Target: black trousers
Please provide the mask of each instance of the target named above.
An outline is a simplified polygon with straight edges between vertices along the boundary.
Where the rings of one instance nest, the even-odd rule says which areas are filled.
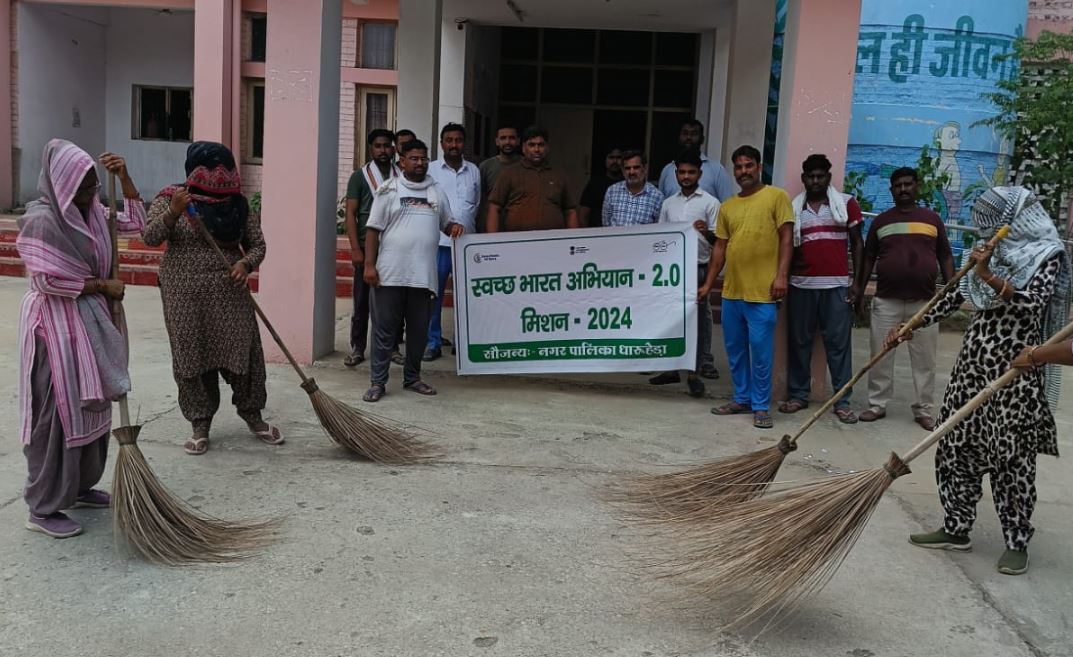
[[[373,289],[371,294],[373,327],[373,344],[371,362],[371,384],[376,385],[386,385],[389,377],[390,356],[397,344],[397,337],[405,320],[406,330],[406,345],[403,383],[408,386],[420,380],[420,372],[434,296],[430,290],[423,288],[382,286]]]

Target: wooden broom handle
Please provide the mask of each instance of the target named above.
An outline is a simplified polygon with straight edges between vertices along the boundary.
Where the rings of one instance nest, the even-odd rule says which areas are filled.
[[[118,230],[118,217],[116,199],[116,178],[114,173],[108,172],[108,198],[109,208],[108,223],[110,235],[112,252],[111,279],[118,279],[120,270],[119,259]],[[127,396],[125,394],[118,399],[120,414],[121,426],[126,427],[131,426],[129,412]],[[118,328],[123,314],[122,301],[118,299],[112,299],[110,303],[113,321]]]
[[[247,293],[256,313],[302,381],[305,384],[309,379],[297,362],[253,296],[247,284],[243,286]],[[229,271],[232,265],[215,240],[207,230],[201,220],[196,218],[188,211],[202,236],[209,243],[225,264]]]
[[[1022,374],[1021,369],[1011,368],[1002,375],[990,383],[980,391],[954,414],[945,421],[930,434],[908,452],[902,459],[907,464],[932,446],[949,432],[960,422],[982,405],[999,390],[1013,381]],[[1069,323],[1043,344],[1052,345],[1073,337],[1073,323]]]
[[[896,348],[897,343],[885,347],[875,355],[840,389],[816,411],[812,414],[790,439],[790,443],[795,443],[811,426],[823,416],[873,367],[877,364],[891,351]],[[920,326],[925,315],[933,309],[943,297],[953,289],[960,281],[976,264],[976,259],[970,255],[966,262],[944,286],[900,328],[898,333],[899,337],[903,337],[908,333]],[[1010,230],[1008,224],[999,228],[988,244],[993,247],[1008,235]]]

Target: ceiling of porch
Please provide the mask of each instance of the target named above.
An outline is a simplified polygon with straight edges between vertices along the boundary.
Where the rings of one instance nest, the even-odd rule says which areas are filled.
[[[725,23],[738,0],[459,0],[444,0],[443,15],[445,20],[467,20],[475,24],[523,27],[541,27],[659,31],[701,31]]]

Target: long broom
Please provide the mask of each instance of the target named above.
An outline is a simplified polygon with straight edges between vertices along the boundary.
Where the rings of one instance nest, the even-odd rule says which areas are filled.
[[[838,475],[796,486],[726,508],[699,529],[676,535],[681,549],[677,557],[656,567],[663,575],[684,582],[696,592],[722,600],[731,616],[728,628],[744,627],[768,615],[789,611],[805,597],[820,590],[830,580],[855,543],[886,490],[895,479],[910,472],[908,464],[929,449],[956,426],[1022,373],[1014,367],[990,383],[902,457],[892,453],[883,467],[852,474]],[[1044,344],[1055,344],[1073,336],[1073,323],[1068,324]]]
[[[337,400],[323,392],[312,377],[308,377],[293,356],[253,296],[248,286],[244,286],[254,310],[300,379],[302,389],[308,394],[315,413],[326,432],[333,441],[362,458],[380,463],[402,465],[426,462],[440,455],[440,450],[434,446],[418,439],[414,433],[401,428],[385,418],[359,411]],[[196,207],[192,203],[186,208],[205,241],[209,243],[229,269],[233,266],[197,215]]]
[[[121,426],[114,428],[112,433],[119,445],[113,483],[113,531],[118,541],[150,561],[170,565],[204,562],[228,562],[244,558],[272,541],[278,521],[243,523],[224,520],[198,512],[163,486],[152,470],[137,444],[141,426],[131,424],[127,396],[123,395],[118,401],[120,412]],[[109,203],[109,227],[112,246],[112,279],[119,278],[118,229],[115,176],[109,173],[108,189]],[[121,301],[113,300],[111,304],[112,317],[117,326],[122,326],[123,310]]]
[[[784,435],[777,445],[745,454],[715,459],[684,471],[655,475],[637,475],[613,483],[605,493],[605,498],[636,519],[664,522],[690,522],[699,518],[709,518],[713,508],[752,499],[762,494],[774,479],[787,454],[796,450],[799,438],[840,400],[873,367],[898,345],[893,343],[878,352],[840,389],[805,421],[793,435]],[[950,280],[900,328],[898,335],[904,336],[921,325],[924,317],[977,263],[971,255]],[[988,242],[993,248],[1009,234],[1009,226],[1003,225]]]

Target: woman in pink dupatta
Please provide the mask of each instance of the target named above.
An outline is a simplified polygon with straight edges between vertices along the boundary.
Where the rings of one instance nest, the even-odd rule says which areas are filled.
[[[16,246],[27,270],[30,285],[21,305],[19,329],[20,353],[20,436],[29,469],[24,498],[30,508],[26,528],[60,539],[81,534],[81,526],[62,511],[74,507],[105,508],[111,504],[108,493],[91,488],[100,480],[105,466],[111,420],[111,402],[130,390],[124,322],[114,325],[109,312],[109,300],[123,298],[124,284],[111,278],[112,250],[106,211],[98,196],[100,185],[92,157],[72,143],[56,139],[46,144],[38,188],[42,198],[29,204],[20,221]],[[100,163],[121,181],[126,211],[118,215],[119,231],[137,233],[145,226],[145,207],[121,157],[105,152]]]

